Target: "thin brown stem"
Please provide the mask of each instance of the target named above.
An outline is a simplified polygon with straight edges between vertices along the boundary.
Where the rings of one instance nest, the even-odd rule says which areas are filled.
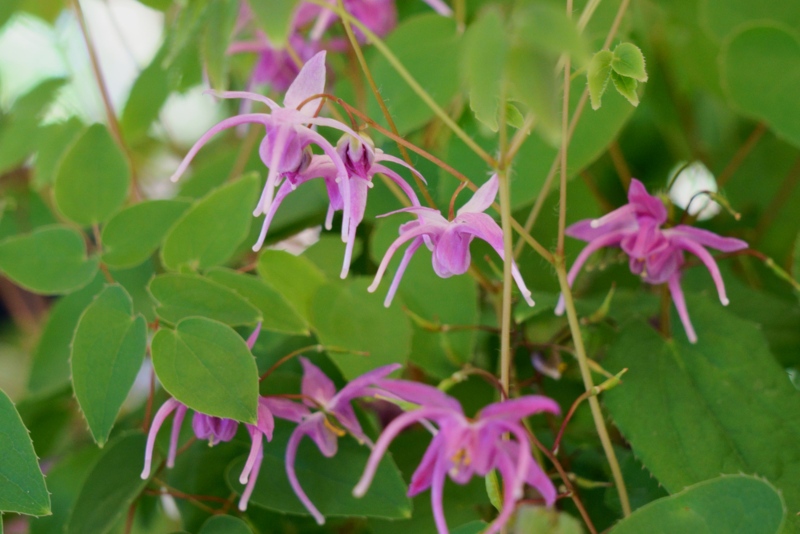
[[[632,177],[631,172],[619,145],[618,141],[614,140],[609,147],[608,151],[611,157],[613,164],[623,186],[626,192],[630,185]]]
[[[256,144],[261,133],[258,128],[251,125],[244,140],[242,141],[234,163],[228,176],[226,181],[231,181],[240,176],[244,170],[250,157],[252,151]]]
[[[732,177],[741,165],[747,156],[753,149],[766,131],[767,127],[765,123],[760,122],[754,129],[743,144],[739,148],[730,161],[720,174],[717,180],[718,187],[722,189]]]
[[[768,206],[764,211],[756,226],[756,237],[755,241],[758,241],[769,228],[776,218],[778,214],[790,198],[800,179],[800,158],[798,158],[793,165],[783,180],[779,189]]]
[[[108,123],[109,129],[115,141],[122,151],[126,158],[131,172],[132,184],[131,195],[134,200],[138,200],[140,197],[137,184],[135,168],[132,155],[124,140],[119,123],[116,116],[100,65],[95,46],[88,29],[79,0],[72,0],[73,9],[86,45],[93,74],[101,96]]]

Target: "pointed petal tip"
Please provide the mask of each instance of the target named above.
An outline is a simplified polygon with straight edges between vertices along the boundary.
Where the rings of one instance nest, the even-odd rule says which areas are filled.
[[[728,298],[726,297],[724,297],[720,299],[720,300],[723,306],[728,306],[730,302]]]
[[[239,482],[244,485],[245,483],[246,485],[249,479],[249,475],[244,473],[242,473],[239,478]]]

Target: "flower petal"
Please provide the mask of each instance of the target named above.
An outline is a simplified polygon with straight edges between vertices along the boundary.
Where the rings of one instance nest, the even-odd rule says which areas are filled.
[[[682,289],[680,285],[680,273],[675,273],[668,281],[668,286],[674,303],[680,319],[684,327],[687,337],[691,343],[697,343],[697,337],[689,317]]]
[[[560,413],[560,408],[556,402],[548,397],[536,395],[529,395],[487,405],[479,413],[478,418],[482,420],[491,419],[509,421],[517,421],[537,413],[544,412],[548,412],[556,415]]]
[[[261,397],[258,403],[264,403],[266,407],[270,410],[273,416],[276,417],[298,423],[302,422],[311,412],[305,405],[286,399],[278,397]]]
[[[143,471],[140,475],[142,479],[147,479],[150,474],[152,458],[155,441],[158,431],[170,413],[182,404],[176,400],[171,398],[164,403],[155,414],[149,430],[145,450],[145,458]]]
[[[284,100],[284,107],[292,109],[298,109],[298,106],[310,97],[324,92],[325,84],[326,69],[325,65],[326,53],[324,50],[314,55],[311,59],[307,61],[287,91]],[[305,103],[300,111],[309,117],[313,115],[319,105],[318,101]]]
[[[472,198],[457,211],[457,215],[468,213],[480,213],[485,211],[489,208],[496,198],[499,187],[499,180],[497,174],[495,174],[473,194]]]
[[[462,407],[458,401],[437,388],[426,384],[406,380],[392,379],[383,379],[376,384],[379,388],[401,400],[419,405],[425,407],[432,407],[446,409],[463,415]]]
[[[408,497],[413,497],[431,486],[435,467],[439,460],[444,440],[442,434],[438,433],[433,439],[429,445],[420,463],[412,476],[407,493]]]
[[[186,413],[189,407],[179,403],[174,415],[171,433],[170,445],[167,460],[167,467],[170,468],[174,467],[175,459],[177,454],[177,450],[182,424]]]
[[[336,394],[336,389],[334,384],[331,379],[324,374],[318,367],[313,364],[304,356],[299,358],[303,368],[303,375],[301,389],[303,395],[310,397],[326,407]],[[308,401],[304,401],[308,405]]]
[[[663,230],[663,234],[668,237],[673,237],[677,236],[691,240],[703,246],[710,247],[725,252],[732,252],[745,249],[749,247],[748,243],[739,239],[721,236],[712,232],[706,230],[685,225],[677,225],[675,227]]]

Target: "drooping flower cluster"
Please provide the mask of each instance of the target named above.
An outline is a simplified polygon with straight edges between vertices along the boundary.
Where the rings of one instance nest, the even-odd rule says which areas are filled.
[[[589,243],[578,256],[568,274],[568,281],[571,286],[581,268],[594,251],[607,246],[619,246],[629,257],[629,268],[649,284],[667,284],[688,338],[693,343],[697,341],[697,336],[691,323],[680,283],[681,269],[685,263],[684,250],[698,257],[710,272],[723,306],[728,304],[723,280],[715,260],[704,247],[709,247],[725,252],[732,252],[748,248],[748,243],[738,239],[723,237],[708,231],[685,225],[662,228],[668,217],[667,210],[661,200],[649,194],[641,182],[633,178],[628,193],[629,203],[598,219],[580,221],[570,226],[566,234]],[[557,305],[556,313],[562,314],[564,310],[563,296]]]
[[[390,443],[399,433],[414,423],[422,423],[434,433],[434,438],[413,476],[408,492],[409,498],[430,488],[437,530],[441,533],[448,533],[444,515],[442,492],[446,475],[458,484],[466,484],[474,475],[485,476],[495,468],[503,479],[503,508],[486,533],[496,533],[510,518],[526,484],[539,493],[547,506],[552,506],[556,497],[556,488],[531,455],[531,442],[521,420],[539,412],[560,413],[557,404],[546,397],[528,396],[488,405],[473,419],[467,418],[457,400],[433,387],[410,381],[386,378],[401,367],[399,363],[383,366],[354,379],[337,392],[333,381],[307,359],[300,357],[303,373],[300,403],[278,396],[263,396],[259,398],[257,425],[245,425],[253,443],[238,481],[245,485],[238,507],[244,511],[254,490],[263,459],[263,438],[272,441],[275,416],[297,424],[288,441],[285,453],[286,475],[295,494],[319,525],[324,524],[325,518],[308,497],[297,478],[295,463],[298,447],[304,437],[309,437],[325,457],[334,457],[338,448],[338,439],[346,434],[373,449],[361,479],[352,492],[359,497],[365,494]],[[375,445],[365,433],[356,416],[352,403],[358,398],[379,398],[409,402],[421,406],[395,418],[385,429]],[[188,407],[171,398],[156,412],[147,441],[142,479],[150,477],[156,435],[170,413],[175,413],[166,465],[169,469],[175,465],[180,429]],[[238,430],[239,422],[195,412],[191,426],[197,438],[208,441],[210,446],[231,441]],[[257,332],[247,341],[251,349]]]
[[[452,221],[445,219],[439,211],[421,206],[414,190],[399,174],[384,164],[391,163],[405,167],[425,182],[421,174],[402,160],[376,149],[369,139],[336,120],[317,116],[325,83],[325,51],[316,54],[308,61],[288,88],[282,106],[262,95],[248,92],[224,92],[217,95],[224,98],[240,98],[263,103],[270,108],[270,113],[245,113],[223,120],[205,133],[189,151],[171,179],[179,179],[201,147],[220,131],[244,124],[256,123],[265,126],[266,134],[259,147],[260,158],[268,169],[266,184],[254,212],[255,216],[265,214],[261,232],[253,250],[259,250],[263,244],[274,216],[282,201],[300,185],[312,179],[322,178],[325,182],[330,202],[325,224],[330,230],[335,211],[342,211],[342,239],[346,245],[341,277],[346,278],[351,263],[357,228],[364,216],[368,194],[375,173],[383,174],[396,184],[408,198],[412,206],[398,211],[413,213],[418,219],[400,226],[401,235],[386,253],[370,290],[376,289],[395,251],[405,242],[413,240],[404,255],[385,301],[386,306],[390,305],[406,267],[422,242],[433,252],[433,266],[436,273],[443,278],[466,273],[471,261],[469,245],[475,237],[485,240],[504,259],[502,231],[496,222],[484,212],[493,203],[498,191],[498,177],[494,176],[476,191],[472,199],[459,209]],[[322,126],[341,130],[344,134],[335,147],[311,127]],[[516,265],[512,262],[512,274],[524,298],[531,307],[534,303]],[[312,154],[311,145],[317,145],[324,153],[319,155]]]

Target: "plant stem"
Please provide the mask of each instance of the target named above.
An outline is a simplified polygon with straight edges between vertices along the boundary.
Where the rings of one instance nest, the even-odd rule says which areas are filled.
[[[434,113],[446,125],[477,155],[493,168],[497,167],[497,161],[483,149],[463,130],[455,122],[433,99],[408,71],[383,41],[358,20],[348,13],[337,6],[332,6],[325,0],[308,0],[309,2],[333,11],[341,18],[358,28],[378,50],[395,70],[421,99]]]
[[[500,381],[503,389],[510,394],[510,380],[512,364],[511,343],[511,331],[512,265],[512,239],[511,216],[511,202],[507,168],[504,166],[496,171],[499,181],[501,225],[503,232],[503,244],[504,248],[502,305],[501,318],[501,347],[500,370]],[[505,106],[501,106],[499,126],[499,152],[502,156],[507,151],[507,130]],[[501,102],[504,101],[505,91],[501,91]],[[501,157],[502,162],[507,161],[505,157]]]
[[[93,41],[89,32],[79,0],[72,0],[72,2],[76,17],[87,48],[91,66],[101,97],[107,118],[109,129],[115,141],[122,151],[126,158],[131,172],[132,185],[131,192],[131,197],[135,200],[139,200],[139,193],[137,185],[135,168],[132,155],[124,140],[119,123],[112,105],[110,96],[101,70],[99,61]]]
[[[720,174],[717,180],[718,188],[723,188],[743,162],[746,157],[752,150],[763,135],[767,129],[764,123],[760,122],[749,136],[743,145],[736,152],[730,162]]]

